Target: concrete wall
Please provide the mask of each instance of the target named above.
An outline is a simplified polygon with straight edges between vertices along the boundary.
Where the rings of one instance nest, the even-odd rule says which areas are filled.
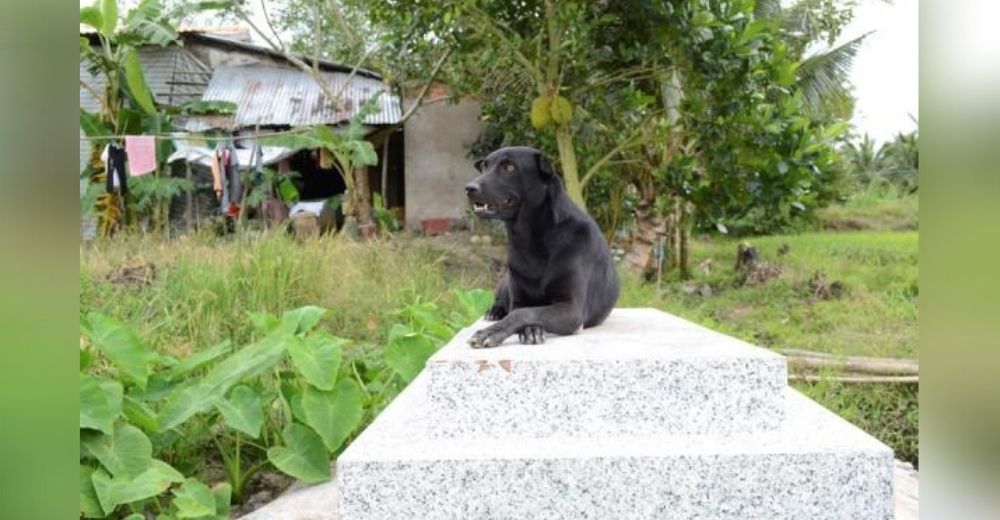
[[[418,229],[424,219],[463,219],[467,205],[463,187],[474,177],[473,158],[469,157],[469,148],[478,138],[482,130],[479,104],[472,101],[463,101],[458,104],[436,103],[422,107],[404,125],[405,197],[406,226]],[[407,100],[404,106],[409,106],[414,100]]]

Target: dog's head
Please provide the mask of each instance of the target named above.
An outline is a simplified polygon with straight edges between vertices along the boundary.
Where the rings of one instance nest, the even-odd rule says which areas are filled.
[[[474,180],[466,185],[465,189],[476,215],[481,217],[508,220],[514,219],[522,208],[536,208],[544,203],[548,195],[554,187],[560,186],[560,181],[549,161],[536,149],[528,147],[505,147],[497,150],[475,163],[476,168],[480,173]]]

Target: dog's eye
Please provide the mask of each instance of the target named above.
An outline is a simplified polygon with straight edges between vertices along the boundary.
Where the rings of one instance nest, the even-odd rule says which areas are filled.
[[[515,171],[515,167],[514,165],[510,163],[506,163],[504,166],[504,170],[509,173],[513,173]]]

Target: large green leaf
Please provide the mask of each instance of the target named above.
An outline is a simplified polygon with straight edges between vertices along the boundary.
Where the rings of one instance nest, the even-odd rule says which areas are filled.
[[[183,484],[173,491],[174,497],[173,503],[177,508],[176,516],[179,518],[197,518],[216,514],[216,501],[211,489],[206,485],[198,480],[193,478],[187,478]]]
[[[493,302],[493,294],[489,291],[481,289],[465,290],[454,289],[453,292],[463,311],[467,319],[471,321],[482,317],[491,306]]]
[[[96,136],[109,135],[112,133],[107,126],[102,122],[96,114],[93,114],[81,108],[80,111],[80,128],[86,136],[92,137]]]
[[[127,86],[135,102],[142,111],[149,115],[154,115],[157,113],[153,97],[146,82],[137,52],[133,49],[129,49],[126,53],[124,63],[124,71]]]
[[[157,360],[158,356],[144,345],[130,328],[111,318],[97,313],[91,313],[88,317],[90,328],[85,330],[99,350],[112,362],[116,365],[124,378],[134,382],[144,388],[147,381],[150,366]]]
[[[157,421],[162,430],[168,430],[178,426],[197,414],[208,410],[211,406],[216,395],[212,391],[211,387],[202,382],[198,382],[179,387],[173,390],[158,415]]]
[[[233,386],[245,378],[252,378],[269,370],[283,358],[285,351],[287,339],[286,335],[275,332],[250,345],[238,350],[228,357],[211,368],[202,381],[211,391],[215,395],[220,396],[225,394]]]
[[[80,18],[79,23],[91,27],[99,32],[103,32],[103,16],[97,6],[88,6],[80,9]]]
[[[112,488],[112,479],[105,470],[99,468],[91,473],[91,481],[93,488],[101,509],[107,513],[111,513],[119,503],[114,500]]]
[[[85,438],[81,442],[85,451],[98,460],[107,471],[114,477],[134,477],[146,471],[153,463],[151,442],[141,430],[129,424],[120,424],[115,429],[113,435],[107,435]]]
[[[281,319],[281,325],[282,329],[289,333],[296,334],[307,332],[313,328],[328,310],[314,306],[304,306],[284,313]]]
[[[389,341],[384,353],[384,359],[387,365],[404,380],[408,382],[413,380],[424,367],[428,358],[435,352],[437,348],[433,340],[424,334],[413,331],[402,325],[396,323],[390,331]]]
[[[322,390],[332,390],[341,364],[342,356],[342,347],[348,341],[325,333],[316,333],[304,338],[292,338],[288,344],[288,351],[294,364],[298,370],[305,378],[308,383]]]
[[[111,499],[117,504],[126,504],[152,497],[160,494],[167,490],[172,483],[184,481],[183,475],[167,464],[159,460],[154,460],[151,466],[144,472],[132,478],[123,478],[115,477],[111,483]]]
[[[100,6],[102,18],[102,24],[100,28],[101,32],[106,36],[110,36],[114,34],[118,19],[118,11],[117,0],[101,0],[101,4]]]
[[[232,347],[232,342],[228,339],[214,346],[183,358],[169,369],[166,376],[168,380],[176,380],[189,374],[194,371],[199,369],[230,351]]]
[[[85,518],[102,518],[106,516],[104,511],[97,496],[92,479],[95,468],[81,464],[79,470],[80,514]]]
[[[80,374],[80,385],[79,389],[80,395],[80,428],[87,428],[99,430],[108,435],[112,434],[114,421],[121,412],[122,408],[123,389],[121,384],[116,381],[103,381],[85,374]]]
[[[149,432],[159,432],[159,425],[157,419],[157,414],[145,403],[130,396],[126,396],[123,401],[123,406],[122,411],[129,422]]]
[[[259,436],[264,419],[262,410],[263,401],[259,394],[246,385],[239,385],[234,388],[229,399],[220,399],[216,401],[215,406],[222,414],[225,422],[229,427],[255,438]]]
[[[232,489],[231,485],[227,483],[221,483],[213,486],[212,490],[215,502],[216,514],[221,518],[226,519],[230,517]]]
[[[322,439],[310,429],[295,423],[291,423],[283,430],[282,435],[285,445],[270,448],[267,452],[269,461],[282,472],[308,483],[315,483],[330,479],[330,459]]]
[[[335,390],[331,392],[323,391],[310,387],[306,389],[302,397],[302,405],[307,423],[315,431],[319,434],[327,448],[332,452],[336,451],[361,422],[363,412],[361,391],[352,379],[343,379],[337,385]]]

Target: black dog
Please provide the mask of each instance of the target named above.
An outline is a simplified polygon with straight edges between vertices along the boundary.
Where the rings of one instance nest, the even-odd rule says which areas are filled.
[[[602,323],[614,307],[619,294],[619,280],[606,243],[595,221],[570,200],[559,177],[549,162],[538,150],[527,147],[510,147],[497,150],[475,164],[481,174],[465,188],[477,216],[503,220],[507,228],[508,242],[508,271],[498,285],[493,305],[485,319],[499,321],[475,333],[468,341],[473,348],[495,347],[516,332],[522,343],[535,344],[544,342],[544,332],[566,335]]]

